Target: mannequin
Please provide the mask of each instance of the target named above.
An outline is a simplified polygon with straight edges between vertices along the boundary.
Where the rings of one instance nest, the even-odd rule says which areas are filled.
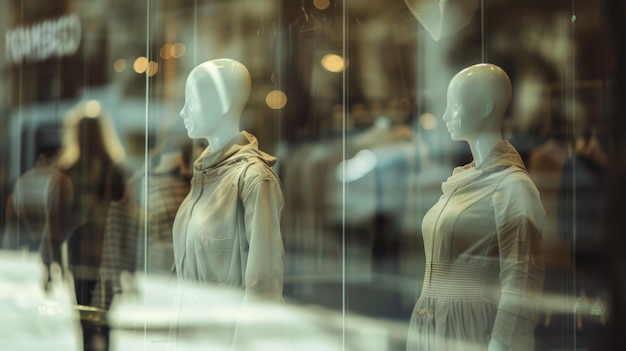
[[[231,59],[216,59],[202,63],[193,69],[187,77],[185,89],[185,103],[180,113],[189,137],[206,139],[209,145],[193,164],[191,190],[179,208],[173,224],[173,239],[176,273],[179,281],[201,283],[245,289],[245,302],[251,298],[260,298],[282,302],[284,252],[281,230],[284,208],[284,204],[280,182],[270,167],[277,161],[274,157],[259,150],[257,140],[251,133],[239,130],[239,119],[250,94],[250,76],[245,66]]]
[[[443,194],[439,200],[425,215],[422,226],[426,259],[426,271],[421,295],[416,304],[411,319],[407,350],[533,350],[536,310],[543,285],[544,265],[541,243],[541,231],[545,214],[536,188],[530,179],[520,156],[510,143],[501,138],[501,121],[511,99],[511,84],[506,72],[493,64],[477,64],[462,70],[450,81],[447,94],[447,108],[443,117],[452,140],[468,142],[474,160],[470,164],[455,168],[452,175],[442,185]]]

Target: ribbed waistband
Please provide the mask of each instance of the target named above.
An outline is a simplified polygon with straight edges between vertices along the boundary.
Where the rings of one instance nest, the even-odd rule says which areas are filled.
[[[437,298],[483,298],[496,299],[498,288],[498,273],[480,266],[443,263],[427,263],[421,296]]]

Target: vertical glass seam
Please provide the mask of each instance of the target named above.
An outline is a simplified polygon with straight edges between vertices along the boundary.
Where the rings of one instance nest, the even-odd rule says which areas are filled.
[[[344,69],[342,75],[342,89],[343,93],[342,100],[342,158],[345,162],[342,162],[342,219],[342,309],[342,349],[347,350],[347,334],[346,330],[347,326],[347,261],[347,227],[347,195],[346,170],[347,144],[348,108],[348,91],[349,87],[348,74],[348,46],[346,42],[348,34],[348,29],[349,0],[342,0],[343,4],[342,19],[343,19],[342,30],[342,52],[344,63]]]
[[[143,239],[144,243],[143,248],[143,263],[144,277],[147,276],[148,248],[148,193],[149,171],[149,112],[150,90],[148,69],[145,74],[145,112],[144,131],[145,135],[144,142],[144,181],[142,185],[143,191],[142,195],[143,199],[142,210],[145,215],[143,217]],[[146,0],[146,56],[147,62],[150,62],[150,22],[151,0]],[[148,341],[147,336],[147,321],[145,318],[143,322],[144,334],[144,350],[147,350]],[[144,306],[147,306],[147,294],[143,294],[143,300]],[[144,278],[144,284],[143,291],[147,291],[147,282]]]

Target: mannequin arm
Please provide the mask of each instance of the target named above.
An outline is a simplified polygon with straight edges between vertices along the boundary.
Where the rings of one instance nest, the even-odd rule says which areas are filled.
[[[244,279],[246,296],[254,296],[278,302],[282,301],[284,252],[281,229],[284,209],[284,205],[280,183],[271,171],[267,170],[263,165],[256,164],[251,166],[247,173],[244,187],[241,195],[244,209],[246,234],[249,249],[246,271]]]
[[[245,310],[254,305],[256,299],[266,302],[282,303],[284,251],[281,231],[284,207],[283,197],[279,181],[270,170],[265,169],[265,165],[251,165],[245,176],[245,183],[241,195],[241,199],[244,209],[248,256],[244,279],[245,293],[241,311],[244,312],[237,320],[231,350],[239,350],[246,349],[249,341],[257,336],[257,331],[247,323]]]
[[[500,283],[501,295],[491,337],[490,350],[500,343],[510,350],[534,350],[534,332],[538,305],[543,285],[544,271],[540,229],[545,215],[535,187],[524,172],[514,172],[504,179],[492,199],[496,215],[497,235],[500,260]]]

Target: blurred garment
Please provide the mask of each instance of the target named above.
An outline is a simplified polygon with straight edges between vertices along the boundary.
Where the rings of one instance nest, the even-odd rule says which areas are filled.
[[[109,207],[112,201],[119,201],[124,197],[125,187],[125,173],[119,165],[102,163],[95,159],[89,168],[85,169],[84,165],[77,165],[71,168],[66,172],[70,177],[74,185],[75,197],[70,215],[73,226],[73,230],[69,241],[69,260],[70,268],[75,279],[82,280],[95,281],[98,276],[98,270],[101,264],[104,230]],[[77,292],[77,297],[79,304],[89,304],[89,297]]]
[[[3,248],[17,250],[39,251],[45,264],[53,262],[61,263],[61,246],[67,235],[67,215],[73,199],[73,187],[70,178],[57,169],[55,165],[45,158],[40,156],[35,167],[22,175],[18,180],[7,202],[6,216],[7,220]]]
[[[545,257],[546,259],[546,267],[566,267],[571,263],[568,247],[570,243],[565,242],[559,237],[557,221],[558,217],[559,190],[561,187],[561,179],[563,172],[563,168],[567,158],[567,144],[559,139],[555,138],[551,138],[543,144],[535,149],[530,153],[530,157],[528,165],[528,171],[530,176],[540,193],[542,203],[546,212],[546,219],[542,233]]]
[[[108,212],[104,238],[103,255],[99,279],[93,293],[92,305],[108,309],[115,294],[121,291],[120,275],[123,271],[165,275],[170,274],[174,263],[174,255],[172,235],[172,227],[177,209],[190,190],[189,178],[180,174],[180,170],[176,169],[166,173],[149,172],[146,179],[144,172],[138,175],[129,183],[130,195],[128,201],[121,203],[112,203]]]
[[[607,284],[600,273],[605,265],[605,251],[602,233],[602,218],[604,210],[605,187],[604,189],[605,166],[602,162],[588,154],[578,152],[567,159],[563,167],[559,192],[558,216],[559,232],[561,237],[571,242],[575,271],[576,292],[580,293],[582,289],[593,295],[603,292]]]
[[[104,234],[102,260],[99,270],[99,276],[91,294],[91,299],[89,305],[105,309],[109,308],[115,294],[121,292],[121,287],[120,276],[123,271],[134,272],[136,264],[136,243],[138,235],[138,227],[139,218],[137,209],[124,203],[113,202],[109,207],[106,219]]]
[[[541,244],[541,230],[545,214],[537,190],[527,174],[520,156],[507,141],[501,141],[478,167],[474,163],[455,168],[452,176],[442,184],[443,195],[425,216],[423,223],[424,245],[427,265],[421,295],[416,304],[411,319],[407,350],[485,350],[492,337],[512,350],[534,350],[534,331],[538,304],[544,280],[544,265]]]
[[[173,234],[172,229],[175,217],[178,209],[190,190],[190,176],[182,175],[178,170],[170,173],[158,173],[152,172],[148,174],[147,194],[144,198],[144,179],[139,180],[132,185],[133,189],[140,184],[140,195],[138,203],[143,205],[139,206],[140,211],[145,210],[146,218],[139,223],[140,227],[137,245],[137,270],[153,274],[171,274],[174,263]],[[143,231],[146,223],[148,227],[147,231]]]

